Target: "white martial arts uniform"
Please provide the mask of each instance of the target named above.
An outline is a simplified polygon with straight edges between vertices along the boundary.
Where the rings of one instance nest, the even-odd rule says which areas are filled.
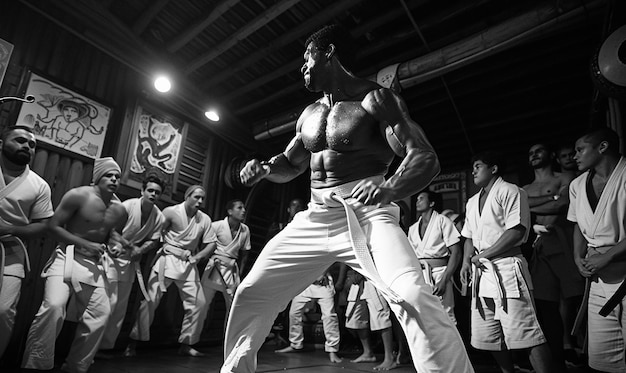
[[[314,281],[332,264],[337,261],[345,263],[374,281],[386,296],[397,302],[391,305],[405,331],[417,371],[424,372],[473,372],[465,348],[455,327],[441,306],[438,298],[432,295],[432,288],[423,281],[419,262],[398,222],[400,209],[395,205],[366,206],[352,199],[345,201],[337,197],[348,197],[358,180],[337,187],[311,190],[312,201],[306,211],[299,212],[292,221],[265,246],[250,272],[237,289],[226,332],[225,347],[225,362],[220,372],[254,372],[256,368],[256,354],[263,343],[277,314],[292,299]],[[364,247],[375,263],[376,273],[370,273],[371,267],[358,258]],[[372,182],[381,183],[383,178],[371,178]],[[351,240],[351,232],[356,244],[354,249]],[[343,202],[349,204],[345,210]]]
[[[460,234],[451,220],[435,211],[432,211],[431,217],[423,237],[420,236],[420,225],[423,221],[421,216],[417,222],[409,227],[408,238],[411,244],[422,264],[425,281],[429,284],[434,287],[437,282],[442,279],[448,265],[432,265],[433,261],[429,262],[429,259],[444,259],[446,262],[450,256],[450,250],[447,248],[460,242]],[[452,283],[451,279],[446,285],[446,289],[444,295],[439,297],[444,308],[453,322],[456,324],[456,318],[454,312],[454,296]]]
[[[100,347],[102,349],[112,349],[121,329],[127,309],[129,298],[135,278],[142,275],[139,261],[131,261],[130,252],[125,252],[117,258],[112,257],[105,253],[109,257],[107,271],[107,276],[110,286],[109,290],[110,296],[111,314]],[[122,202],[128,214],[128,218],[121,235],[132,244],[139,246],[147,240],[160,241],[161,237],[161,231],[165,218],[157,206],[153,206],[151,211],[144,225],[141,224],[141,198],[133,198]],[[144,278],[139,277],[142,283]]]
[[[50,188],[44,180],[26,166],[25,171],[6,186],[4,177],[0,168],[0,223],[15,226],[24,226],[29,224],[34,220],[50,218],[53,214]],[[11,337],[15,320],[16,310],[20,295],[22,280],[25,276],[25,263],[28,263],[28,257],[21,239],[10,236],[1,236],[0,241],[0,357],[2,357]]]
[[[545,342],[545,338],[540,328],[532,302],[530,277],[527,264],[520,251],[519,255],[491,260],[483,259],[484,269],[473,267],[472,300],[471,344],[476,348],[493,351],[528,348]],[[466,208],[466,220],[462,232],[463,236],[471,240],[475,249],[479,254],[494,245],[506,230],[522,225],[525,229],[525,235],[510,248],[518,247],[527,240],[530,226],[530,214],[526,191],[498,177],[493,184],[486,198],[481,214],[479,210],[479,201],[482,190],[469,199]]]
[[[201,282],[205,297],[207,312],[217,291],[222,292],[226,303],[227,313],[229,312],[235,291],[240,282],[239,269],[237,263],[239,256],[240,250],[248,251],[251,249],[250,238],[250,231],[247,225],[241,223],[235,237],[231,237],[231,232],[227,216],[224,220],[213,222],[212,226],[215,232],[217,239],[216,243],[217,245],[216,250],[210,258],[203,274]]]
[[[110,307],[105,269],[101,259],[85,257],[74,249],[74,245],[58,246],[53,253],[42,273],[42,277],[46,277],[44,297],[41,305],[31,325],[28,335],[22,367],[29,369],[47,370],[53,368],[55,343],[66,316],[66,306],[72,294],[78,320],[78,326],[66,362],[69,370],[73,372],[86,372],[91,364],[101,341],[110,312]]]
[[[339,352],[340,335],[338,317],[335,310],[334,303],[334,297],[335,293],[333,280],[329,273],[325,273],[320,279],[306,288],[303,292],[299,294],[292,300],[289,312],[289,336],[290,346],[294,349],[298,350],[304,348],[303,315],[303,310],[307,303],[313,301],[320,305],[321,315],[325,337],[325,352]],[[317,283],[324,280],[325,285]]]
[[[588,198],[587,189],[588,171],[576,178],[570,185],[570,204],[567,219],[577,224],[588,245],[587,256],[606,252],[619,242],[626,240],[626,158],[621,157],[599,197],[595,212],[592,208]],[[625,356],[626,334],[626,299],[622,298],[621,303],[606,317],[599,315],[599,311],[626,278],[626,260],[622,259],[610,263],[592,278],[589,294],[588,310],[589,366],[600,371],[613,372],[626,372]]]
[[[163,232],[164,244],[152,269],[148,282],[147,288],[150,299],[143,299],[140,305],[137,319],[130,333],[130,337],[135,340],[146,341],[150,340],[150,328],[155,312],[166,289],[173,283],[178,287],[180,297],[183,303],[184,315],[180,334],[178,342],[189,345],[195,344],[199,341],[206,314],[204,307],[206,303],[200,284],[200,280],[196,264],[181,258],[185,251],[189,251],[192,255],[197,253],[200,244],[204,245],[216,241],[216,236],[212,226],[210,217],[202,211],[197,211],[195,215],[189,220],[185,229],[181,231],[175,231],[171,228]],[[184,203],[166,208],[173,209],[182,226],[187,219]]]

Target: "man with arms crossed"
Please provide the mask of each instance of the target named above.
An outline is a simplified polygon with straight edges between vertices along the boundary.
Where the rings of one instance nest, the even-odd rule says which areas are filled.
[[[572,225],[566,219],[566,212],[569,202],[567,189],[572,178],[569,174],[555,173],[552,169],[553,155],[545,144],[538,143],[531,146],[528,153],[529,163],[534,172],[534,181],[522,188],[527,192],[530,210],[533,215],[532,228],[536,236],[533,245],[533,252],[530,265],[532,280],[535,287],[533,292],[541,327],[544,332],[554,360],[559,370],[565,371],[564,341],[572,349],[572,344],[569,335],[575,320],[576,310],[580,303],[584,289],[584,278],[578,273],[573,259],[572,242]],[[568,351],[575,354],[573,350]]]
[[[295,296],[311,284],[334,262],[343,262],[362,273],[376,285],[390,302],[406,333],[417,370],[421,372],[473,372],[458,332],[422,277],[419,262],[398,222],[399,208],[390,201],[404,198],[424,188],[439,171],[438,159],[421,128],[409,116],[407,107],[398,95],[370,81],[356,77],[346,69],[355,53],[349,49],[354,45],[348,33],[336,26],[328,26],[314,34],[306,41],[302,71],[307,90],[324,93],[323,97],[307,107],[297,121],[296,134],[285,151],[266,163],[250,160],[239,174],[245,184],[253,184],[265,178],[274,182],[288,182],[311,168],[311,201],[309,209],[298,213],[292,222],[266,245],[253,267],[237,290],[226,332],[224,372],[253,372],[256,367],[256,354],[263,342],[277,313]],[[399,168],[388,180],[384,179],[395,152],[404,158]]]
[[[530,216],[526,193],[515,185],[504,181],[500,175],[503,170],[503,156],[494,152],[484,152],[473,157],[473,173],[474,183],[482,189],[468,201],[466,207],[466,222],[461,233],[466,237],[461,275],[462,283],[467,284],[472,273],[471,343],[473,347],[491,352],[503,373],[514,373],[511,349],[529,349],[530,361],[537,373],[553,373],[550,352],[533,308],[530,279],[527,263],[522,254],[520,245],[527,239],[530,226]]]
[[[586,171],[570,183],[570,204],[567,218],[574,223],[574,259],[580,273],[590,281],[588,304],[588,346],[589,366],[594,369],[606,372],[626,372],[625,354],[626,334],[626,291],[624,283],[626,276],[626,159],[619,154],[619,137],[615,132],[606,128],[591,131],[577,140],[575,157],[579,170]]]
[[[227,320],[235,291],[240,282],[241,272],[245,267],[249,250],[251,249],[249,227],[243,223],[246,211],[242,200],[231,200],[226,205],[227,216],[223,220],[214,222],[212,226],[217,238],[217,247],[209,259],[201,281],[206,303],[206,308],[203,312],[207,312],[217,291],[223,294],[226,304]],[[237,260],[241,260],[238,266]]]
[[[73,188],[64,195],[53,216],[48,223],[51,235],[60,243],[48,262],[42,274],[46,278],[44,295],[42,303],[29,330],[23,362],[23,368],[43,370],[53,369],[55,342],[66,315],[66,305],[70,296],[73,295],[78,319],[78,327],[63,369],[72,372],[86,372],[92,363],[103,335],[110,313],[110,306],[104,267],[102,257],[106,250],[114,256],[121,254],[121,232],[127,218],[126,210],[114,193],[119,186],[120,168],[112,158],[95,159],[92,179],[93,185]]]
[[[454,297],[452,277],[461,259],[460,234],[451,220],[438,212],[442,204],[442,198],[440,194],[428,190],[418,194],[416,202],[416,210],[419,215],[418,221],[409,228],[408,239],[421,263],[425,280],[433,289],[433,293],[438,297],[451,320],[456,324],[456,319],[454,311]]]
[[[206,314],[205,301],[196,264],[201,259],[210,255],[216,248],[216,236],[212,228],[210,217],[200,210],[206,195],[204,188],[199,185],[192,185],[186,190],[183,203],[165,208],[163,212],[165,219],[163,226],[163,236],[164,244],[151,271],[147,287],[149,298],[142,300],[138,313],[137,319],[130,333],[131,340],[124,353],[127,357],[136,355],[136,340],[148,341],[150,337],[150,327],[154,318],[154,313],[162,298],[163,294],[173,282],[179,290],[179,294],[183,304],[184,313],[180,335],[178,341],[181,345],[178,354],[192,356],[200,356],[205,355],[190,346],[199,341]]]
[[[161,231],[164,221],[163,215],[155,203],[161,195],[163,188],[163,182],[155,176],[150,176],[142,182],[141,197],[129,199],[123,202],[128,215],[127,221],[122,231],[122,242],[124,249],[121,255],[117,257],[109,256],[107,271],[107,276],[110,287],[110,294],[111,314],[100,346],[101,350],[112,349],[121,329],[126,312],[130,295],[135,277],[139,277],[140,288],[145,298],[147,295],[139,263],[141,255],[157,247],[161,238]]]
[[[28,165],[35,153],[36,140],[30,129],[24,126],[13,126],[5,129],[0,139],[0,275],[0,357],[2,357],[11,337],[16,315],[16,310],[20,295],[22,280],[25,276],[25,262],[28,267],[28,255],[22,239],[30,239],[44,233],[46,220],[53,215],[50,187],[43,179],[29,169]]]

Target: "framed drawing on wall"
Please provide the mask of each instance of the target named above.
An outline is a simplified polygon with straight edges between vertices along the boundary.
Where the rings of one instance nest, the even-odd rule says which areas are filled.
[[[153,174],[163,180],[165,185],[163,193],[164,197],[171,197],[177,180],[177,170],[179,166],[182,146],[187,130],[187,124],[181,120],[147,104],[137,104],[132,116],[129,143],[124,160],[121,183],[140,190],[143,179]]]
[[[101,103],[84,95],[80,94],[34,72],[30,71],[25,96],[31,95],[35,97],[35,102],[31,104],[22,104],[16,123],[31,127],[39,143],[45,143],[90,158],[96,158],[100,157],[106,133],[111,116],[112,109]]]

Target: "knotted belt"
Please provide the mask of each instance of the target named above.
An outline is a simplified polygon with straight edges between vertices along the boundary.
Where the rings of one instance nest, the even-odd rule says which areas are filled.
[[[484,267],[488,269],[496,286],[498,294],[497,298],[494,298],[495,310],[494,319],[498,320],[501,311],[506,311],[506,300],[504,297],[504,290],[503,285],[498,277],[495,265],[488,259],[482,258],[478,260]],[[479,309],[479,304],[478,291],[480,279],[482,275],[482,270],[474,264],[472,264],[474,273],[472,285],[472,297],[474,301],[474,305],[475,309]]]
[[[443,267],[447,265],[448,261],[448,257],[444,257],[440,258],[419,258],[422,268],[426,275],[425,278],[425,282],[431,286],[435,286],[435,282],[433,274],[433,268]]]
[[[140,263],[139,261],[134,261],[133,263],[134,269],[141,292],[146,300],[149,300],[150,298],[147,291],[141,268]]]
[[[19,237],[10,235],[4,235],[0,237],[0,290],[2,287],[3,278],[4,274],[5,260],[6,256],[5,243],[14,242],[23,250],[25,258],[25,265],[27,274],[30,270],[30,263],[28,254],[25,246],[23,242]]]
[[[79,280],[74,276],[73,272],[75,253],[75,245],[67,245],[65,248],[65,252],[64,273],[63,277],[65,281],[70,283],[75,292],[79,292],[83,290]],[[100,264],[103,266],[102,275],[106,285],[108,281],[106,274],[106,270],[103,268],[107,268],[111,263],[108,262],[111,260],[107,255],[100,255],[96,262],[96,265]],[[107,251],[107,244],[101,244],[105,252]]]
[[[159,259],[159,257],[169,254],[174,256],[180,259],[183,259],[187,252],[191,254],[189,250],[184,249],[173,246],[166,244],[158,251],[155,257],[155,261]],[[165,260],[161,260],[159,263],[158,272],[158,277],[159,289],[163,292],[167,291],[165,284]],[[188,258],[189,264],[195,264],[195,260],[191,259],[194,258],[190,255]]]
[[[210,260],[212,261],[207,266],[206,274],[206,278],[209,279],[213,271],[217,272],[221,283],[224,287],[225,293],[232,298],[234,294],[233,288],[229,286],[225,280],[223,275],[219,267],[220,265],[224,265],[226,267],[232,267],[233,272],[236,274],[234,280],[235,281],[234,286],[235,290],[239,285],[239,268],[235,258],[230,257],[225,255],[214,253]],[[229,265],[230,262],[233,265]]]
[[[345,211],[350,239],[356,258],[363,270],[366,277],[375,284],[378,289],[392,302],[398,304],[405,300],[386,285],[380,276],[375,266],[368,247],[366,237],[355,213],[352,208],[348,205],[344,198],[337,194],[339,190],[331,192],[330,198],[342,204]]]

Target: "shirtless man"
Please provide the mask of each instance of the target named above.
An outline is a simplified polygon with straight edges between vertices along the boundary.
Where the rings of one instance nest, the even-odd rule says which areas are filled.
[[[590,131],[576,141],[576,152],[575,159],[579,169],[585,172],[570,183],[570,203],[567,218],[574,223],[574,259],[580,273],[590,281],[587,315],[588,319],[588,345],[589,367],[604,372],[626,372],[625,352],[626,340],[626,290],[624,285],[626,276],[626,160],[619,152],[619,136],[612,130],[604,128]]]
[[[136,340],[148,341],[150,337],[150,327],[153,321],[155,311],[168,287],[174,283],[178,289],[183,304],[184,314],[179,340],[180,346],[178,353],[182,355],[197,357],[205,355],[191,346],[199,341],[206,314],[205,301],[196,264],[201,259],[211,255],[216,247],[216,236],[211,224],[211,218],[200,210],[206,196],[205,189],[199,185],[191,185],[184,194],[185,202],[163,209],[164,220],[162,235],[164,243],[152,268],[148,281],[147,288],[149,297],[141,302],[136,320],[130,334],[131,341],[124,352],[125,356],[136,356]]]
[[[122,242],[125,251],[120,256],[116,257],[106,254],[108,258],[107,276],[110,287],[110,295],[111,313],[100,348],[102,350],[113,349],[117,338],[119,334],[125,317],[129,299],[135,278],[138,277],[140,289],[144,297],[148,297],[144,283],[139,262],[143,254],[154,249],[160,244],[162,227],[165,220],[161,211],[155,204],[162,192],[164,186],[163,181],[154,176],[149,176],[142,182],[141,198],[131,198],[123,202],[128,218],[122,232]]]
[[[240,200],[232,200],[226,203],[227,216],[222,220],[211,223],[217,238],[217,247],[210,257],[202,277],[201,283],[205,297],[206,309],[201,312],[207,312],[217,291],[223,294],[226,305],[226,320],[229,313],[234,293],[240,282],[242,272],[245,267],[249,251],[251,248],[249,227],[243,223],[246,211],[244,202]]]
[[[5,129],[0,139],[0,245],[2,249],[0,253],[0,357],[2,357],[11,337],[15,319],[17,306],[20,296],[22,280],[25,276],[28,265],[28,256],[23,240],[28,240],[45,232],[45,223],[54,213],[52,208],[50,187],[43,179],[29,169],[28,165],[35,153],[36,140],[30,128],[22,126],[13,126]]]
[[[424,188],[439,171],[438,159],[423,131],[409,116],[405,103],[398,95],[370,81],[356,77],[347,70],[355,53],[349,49],[354,45],[348,33],[336,26],[327,26],[312,35],[306,42],[302,71],[306,88],[314,92],[323,92],[323,97],[307,107],[297,121],[295,136],[284,152],[263,163],[255,159],[248,162],[240,173],[243,184],[250,185],[264,179],[274,182],[288,182],[311,168],[311,201],[309,209],[298,213],[292,222],[266,245],[252,269],[237,290],[227,328],[225,343],[225,362],[220,372],[254,372],[256,367],[256,355],[264,340],[276,315],[289,301],[317,279],[334,261],[343,262],[360,272],[380,289],[398,315],[408,339],[416,369],[421,372],[473,372],[458,332],[422,277],[418,260],[398,222],[399,208],[391,201],[404,198]],[[396,154],[404,158],[396,172],[388,180],[384,179],[392,160]]]
[[[565,371],[564,341],[567,341],[567,347],[573,348],[569,335],[575,319],[575,315],[584,291],[584,279],[577,272],[573,257],[572,242],[573,227],[566,219],[567,208],[569,204],[568,187],[572,179],[570,174],[556,173],[552,170],[553,155],[545,144],[540,143],[531,146],[528,153],[529,163],[533,170],[535,178],[531,184],[526,185],[522,188],[527,192],[530,210],[533,215],[533,228],[536,238],[533,244],[533,254],[529,264],[534,287],[534,297],[536,302],[538,318],[551,350],[553,358],[560,371]],[[563,299],[563,307],[560,306]]]
[[[45,267],[42,276],[46,278],[44,297],[40,308],[29,330],[23,362],[23,368],[43,370],[53,369],[55,342],[66,315],[65,307],[71,294],[76,306],[79,324],[63,369],[72,372],[86,372],[92,363],[103,335],[110,313],[110,307],[104,268],[101,258],[105,250],[114,256],[121,254],[121,232],[128,216],[122,204],[114,194],[119,184],[120,168],[112,158],[95,159],[93,173],[93,185],[77,187],[68,191],[63,197],[48,225],[51,235],[60,243]]]

